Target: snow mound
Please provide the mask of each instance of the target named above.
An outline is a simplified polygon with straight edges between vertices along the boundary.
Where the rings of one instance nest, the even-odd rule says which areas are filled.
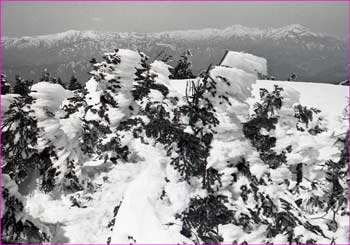
[[[267,73],[267,62],[265,58],[258,57],[251,54],[240,52],[228,51],[230,52],[227,52],[220,65],[223,66],[233,67],[244,70],[245,71],[249,73],[260,73],[264,75],[268,74]]]

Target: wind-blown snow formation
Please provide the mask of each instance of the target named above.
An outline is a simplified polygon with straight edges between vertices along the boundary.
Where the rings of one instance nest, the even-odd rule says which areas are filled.
[[[54,165],[60,170],[59,179],[63,179],[68,159],[74,159],[77,163],[76,173],[85,188],[72,194],[61,193],[45,194],[36,187],[26,198],[26,212],[50,227],[52,243],[95,244],[99,243],[126,244],[131,243],[158,244],[194,243],[191,239],[182,233],[182,222],[178,215],[187,210],[193,198],[207,196],[208,192],[202,188],[198,177],[186,182],[170,162],[170,158],[163,147],[152,138],[146,146],[141,140],[133,138],[131,131],[122,133],[121,143],[128,146],[131,154],[128,160],[115,164],[110,161],[111,151],[88,157],[81,152],[80,146],[84,128],[95,122],[100,126],[108,126],[111,131],[106,133],[101,140],[109,141],[123,121],[134,117],[143,110],[146,101],[166,103],[164,94],[155,89],[150,89],[150,94],[139,103],[132,99],[132,91],[137,81],[138,72],[143,68],[144,54],[128,50],[117,50],[104,55],[107,62],[95,63],[91,78],[86,84],[84,100],[87,109],[79,108],[67,116],[63,108],[68,105],[77,93],[66,90],[59,85],[42,82],[33,85],[31,96],[36,99],[31,106],[37,119],[40,130],[40,141],[37,148],[41,149],[47,144],[52,144],[57,150],[57,159]],[[296,195],[301,199],[301,206],[306,207],[312,197],[322,199],[330,187],[320,181],[327,177],[321,164],[328,160],[339,161],[341,148],[335,143],[338,135],[346,132],[348,126],[343,114],[348,101],[348,87],[322,84],[258,80],[258,73],[267,74],[267,63],[265,59],[246,53],[228,52],[220,65],[210,68],[209,75],[216,84],[216,96],[203,95],[213,104],[219,121],[211,146],[207,169],[212,168],[220,174],[222,183],[218,188],[218,194],[228,197],[226,206],[235,213],[236,220],[249,215],[260,203],[247,193],[248,205],[241,197],[244,190],[250,188],[247,176],[240,174],[238,164],[243,159],[250,163],[249,170],[261,187],[261,195],[269,197],[279,211],[285,210],[281,198],[294,203],[292,191],[297,185],[294,169],[301,162],[305,164],[303,169],[306,180],[301,181],[302,191]],[[261,132],[262,135],[268,135],[276,138],[275,152],[285,154],[287,161],[273,170],[259,158],[259,153],[245,136],[241,126],[251,118],[254,103],[260,101],[260,87],[273,91],[274,85],[282,86],[283,105],[277,112],[280,119],[273,130]],[[347,243],[348,227],[347,217],[335,213],[339,227],[335,232],[326,228],[332,215],[312,206],[309,215],[301,217],[303,222],[313,224],[315,219],[326,234],[313,233],[298,224],[293,231],[303,244],[313,240],[319,243]],[[249,232],[234,224],[223,224],[218,226],[217,234],[224,239],[221,243],[288,243],[288,238],[283,233],[271,238],[267,235],[268,225],[254,225]],[[155,78],[156,84],[166,86],[170,95],[179,100],[179,105],[184,104],[189,82],[200,83],[202,78],[175,80],[169,79],[169,65],[155,60],[150,66],[148,75]],[[316,107],[322,111],[314,117],[306,127],[295,118],[295,107],[300,104],[309,107]],[[3,114],[7,111],[14,95],[6,95],[2,100]],[[297,131],[298,122],[300,127],[321,129],[321,133],[312,136],[307,130]],[[119,106],[112,106],[104,101],[112,97]],[[6,177],[6,183],[17,196],[17,190]],[[302,27],[295,26],[293,30],[304,31]],[[296,204],[290,209],[296,212],[299,208]],[[185,132],[194,134],[189,126]],[[346,183],[339,183],[343,188],[347,188]],[[317,191],[313,191],[314,184],[318,187]],[[324,214],[324,219],[316,219]],[[290,152],[284,151],[291,146]]]
[[[138,243],[166,243],[171,244],[181,242],[190,242],[187,238],[180,234],[181,227],[181,223],[175,219],[177,213],[185,211],[191,197],[197,196],[196,190],[185,182],[180,180],[179,175],[167,161],[165,157],[158,157],[153,153],[152,161],[149,162],[145,170],[139,174],[130,185],[127,190],[117,216],[111,243],[125,243],[132,242],[131,237]],[[247,116],[249,106],[245,101],[250,94],[250,88],[257,78],[257,74],[252,71],[249,73],[240,69],[217,66],[212,69],[210,74],[217,82],[217,93],[224,94],[231,100],[232,105],[228,106],[218,101],[212,101],[220,115],[219,119],[223,126],[219,130],[218,140],[228,140],[228,135],[232,138],[237,136],[242,137],[241,132],[241,126],[242,121],[237,117],[242,116]],[[185,95],[184,86],[185,81],[171,81],[166,77],[167,73],[165,63],[162,70],[159,63],[156,66],[156,70],[160,72],[165,70],[165,74],[158,75],[164,79],[163,83],[176,87],[177,92],[182,91],[182,95]],[[170,195],[167,201],[159,199],[163,189]],[[251,66],[250,60],[246,61],[243,59],[241,63],[242,67]],[[266,72],[266,66],[263,59],[256,59],[256,62],[263,61],[259,64]],[[224,83],[223,78],[228,78],[233,86],[228,86]],[[209,164],[223,171],[225,166],[217,166],[215,162]],[[214,145],[214,161],[217,155]],[[170,180],[169,185],[164,179],[166,178]],[[222,148],[222,143],[218,143],[218,147]],[[252,59],[255,56],[248,56]],[[176,225],[166,225],[174,223]]]
[[[249,73],[257,73],[257,72],[264,75],[267,75],[267,63],[266,59],[246,53],[229,51],[225,56],[220,65],[222,66],[226,66],[240,69]]]

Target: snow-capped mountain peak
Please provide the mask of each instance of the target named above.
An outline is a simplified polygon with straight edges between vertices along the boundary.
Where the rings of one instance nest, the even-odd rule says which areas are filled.
[[[156,33],[157,36],[167,36],[171,38],[184,39],[205,39],[215,37],[226,37],[224,38],[235,37],[262,38],[270,38],[274,39],[283,38],[291,38],[297,36],[320,36],[324,34],[313,33],[309,28],[299,24],[293,24],[277,28],[265,28],[267,29],[252,27],[248,27],[240,25],[234,25],[221,29],[212,28],[189,30],[171,31]]]
[[[323,36],[323,34],[320,34],[313,32],[308,28],[302,25],[298,24],[291,24],[293,25],[289,25],[279,28],[277,28],[271,29],[267,31],[267,34],[275,39],[284,38],[292,38],[296,37],[311,36],[309,37],[315,36]]]
[[[320,36],[324,35],[313,32],[308,28],[299,24],[294,24],[276,28],[270,28],[264,29],[239,25],[234,25],[221,29],[211,28],[187,30],[169,31],[154,33],[132,33],[110,32],[106,32],[87,30],[86,31],[70,30],[64,32],[53,34],[33,36],[13,37],[2,37],[2,43],[5,47],[18,45],[21,46],[36,46],[42,44],[49,45],[64,41],[76,41],[81,39],[98,40],[104,39],[109,37],[114,38],[119,37],[126,38],[131,36],[138,39],[149,38],[157,38],[186,39],[192,40],[195,39],[206,39],[215,37],[226,38],[234,37],[257,38],[265,38],[280,39],[291,38],[299,36]]]
[[[37,79],[45,67],[63,80],[68,80],[72,74],[77,74],[79,79],[87,79],[87,73],[91,67],[89,61],[92,57],[99,58],[101,53],[117,48],[123,48],[144,50],[149,56],[154,57],[160,52],[172,56],[174,63],[184,50],[193,50],[192,62],[198,65],[193,67],[194,73],[201,72],[208,63],[217,64],[227,49],[252,53],[265,58],[269,61],[269,74],[286,80],[292,71],[304,80],[317,81],[341,81],[346,79],[346,66],[347,62],[346,51],[347,43],[343,40],[324,34],[317,33],[304,26],[296,24],[276,28],[266,28],[266,29],[234,25],[221,29],[211,28],[188,30],[167,31],[155,33],[115,32],[69,30],[65,32],[53,34],[28,37],[9,38],[3,37],[2,42],[3,57],[6,63],[2,70],[10,77],[20,74],[25,77]],[[303,60],[304,64],[300,64],[297,60]],[[284,57],[282,63],[280,57]]]
[[[33,36],[26,36],[15,38],[17,37],[3,37],[2,42],[4,47],[10,46],[26,47],[43,45],[47,46],[50,45],[54,45],[60,42],[72,42],[82,39],[98,39],[105,34],[103,32],[91,31],[68,30],[68,31],[52,34]]]

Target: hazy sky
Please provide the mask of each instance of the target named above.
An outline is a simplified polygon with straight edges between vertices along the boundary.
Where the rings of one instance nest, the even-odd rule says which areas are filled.
[[[29,3],[21,2],[2,2],[2,36],[16,36],[46,34],[61,32],[72,29],[79,30],[96,30],[129,32],[127,31],[146,32],[154,32],[168,30],[190,29],[210,27],[223,28],[235,24],[240,24],[251,27],[278,27],[289,24],[302,24],[317,32],[321,32],[344,37],[348,36],[349,23],[348,19],[349,11],[349,2],[343,2],[268,2],[200,2],[169,2],[137,3],[115,2],[33,2]]]

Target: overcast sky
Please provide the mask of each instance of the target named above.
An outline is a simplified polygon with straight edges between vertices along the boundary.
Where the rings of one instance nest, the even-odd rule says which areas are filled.
[[[47,34],[61,32],[68,30],[95,30],[125,32],[133,31],[138,32],[155,32],[169,30],[177,30],[203,28],[208,27],[223,28],[235,24],[240,24],[251,27],[278,27],[290,24],[302,24],[314,31],[345,37],[348,37],[348,29],[349,2],[343,2],[244,2],[192,2],[188,3],[180,2],[155,2],[151,3],[109,2],[33,2],[29,3],[21,2],[2,2],[2,36],[17,36]]]

